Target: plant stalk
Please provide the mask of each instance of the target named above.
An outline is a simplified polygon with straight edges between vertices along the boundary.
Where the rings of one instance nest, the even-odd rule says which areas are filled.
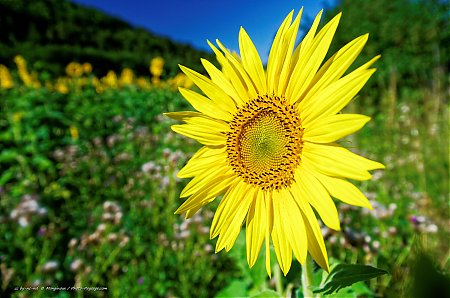
[[[282,296],[283,296],[283,292],[281,276],[281,272],[280,268],[278,264],[277,263],[274,267],[274,271],[275,287],[277,292]]]
[[[311,257],[308,253],[306,260],[304,264],[302,264],[302,271],[301,280],[303,293],[304,297],[310,298],[315,296],[314,295],[310,287],[313,285],[313,262]]]

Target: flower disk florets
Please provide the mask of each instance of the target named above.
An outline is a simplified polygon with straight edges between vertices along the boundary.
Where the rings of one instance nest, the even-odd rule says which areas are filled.
[[[279,189],[288,186],[293,182],[295,170],[301,161],[302,139],[303,131],[300,118],[294,106],[289,104],[283,97],[264,95],[250,101],[239,109],[230,123],[230,130],[227,135],[227,149],[228,161],[233,169],[246,183],[256,185],[265,190]]]

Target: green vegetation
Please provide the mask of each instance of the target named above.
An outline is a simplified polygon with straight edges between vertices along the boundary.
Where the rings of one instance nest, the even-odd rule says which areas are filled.
[[[174,175],[197,146],[181,139],[169,130],[168,120],[161,117],[161,112],[185,106],[178,94],[167,90],[147,92],[128,90],[108,90],[100,96],[91,88],[80,93],[71,93],[67,96],[43,90],[18,89],[1,93],[1,154],[0,256],[2,265],[2,292],[12,294],[14,286],[43,286],[68,285],[108,287],[110,294],[116,297],[145,295],[162,296],[168,293],[178,296],[206,296],[219,290],[236,271],[233,264],[226,255],[217,256],[213,254],[208,231],[211,215],[196,216],[189,224],[172,214],[181,201],[178,197],[182,184]],[[34,294],[48,298],[49,292],[41,291]],[[77,127],[78,137],[71,133],[71,127]],[[11,267],[11,280],[5,275]]]
[[[437,85],[443,85],[445,81],[444,71],[449,62],[448,45],[450,33],[445,1],[435,0],[379,0],[375,1],[355,0],[340,0],[336,7],[326,12],[326,19],[330,19],[339,12],[343,12],[339,27],[335,35],[330,53],[334,53],[347,42],[360,35],[369,33],[369,41],[359,57],[355,64],[361,64],[378,54],[382,56],[377,65],[377,74],[370,83],[369,88],[364,88],[365,94],[369,94],[372,101],[367,103],[379,107],[379,100],[383,96],[382,91],[390,89],[395,85],[399,86],[397,92],[402,92],[407,89],[426,88],[435,89]]]
[[[296,261],[285,279],[276,268],[276,256],[271,257],[275,270],[272,280],[268,279],[262,258],[249,270],[246,259],[245,232],[241,234],[230,252],[214,254],[215,240],[209,240],[209,228],[217,202],[203,209],[189,221],[173,213],[182,202],[178,195],[188,181],[176,178],[176,173],[200,146],[170,131],[172,121],[162,116],[163,112],[191,109],[178,93],[171,89],[153,86],[149,91],[132,85],[107,88],[101,92],[88,83],[62,94],[43,87],[30,88],[19,84],[17,73],[13,73],[14,88],[0,92],[0,297],[210,297],[249,296],[267,288],[302,295],[299,285],[300,266]],[[335,10],[342,10],[344,14],[333,45],[335,49],[359,35],[370,31],[370,39],[356,66],[378,54],[383,54],[371,83],[345,111],[370,115],[373,119],[359,133],[341,142],[349,148],[385,164],[386,170],[373,172],[373,180],[357,184],[372,202],[373,211],[338,204],[343,231],[323,230],[331,264],[365,264],[387,270],[390,274],[340,290],[339,294],[348,297],[447,297],[449,280],[449,201],[448,97],[445,84],[448,80],[447,31],[443,32],[441,26],[447,26],[441,1],[343,1]],[[74,20],[93,19],[89,14],[98,16],[106,33],[123,27],[133,34],[140,31],[118,21],[63,1],[36,1],[29,5],[22,1],[4,1],[0,2],[2,28],[11,28],[10,36],[19,36],[10,49],[1,41],[0,62],[9,63],[20,47],[31,40],[28,29],[12,28],[10,16],[14,13],[23,17],[48,11],[61,21],[70,10],[72,17],[64,26],[74,25]],[[119,54],[89,43],[87,33],[85,43],[79,46],[84,56],[61,56],[61,60],[51,60],[30,52],[19,52],[29,59],[36,57],[30,67],[32,71],[62,74],[64,65],[77,58],[93,63],[94,70],[101,70],[102,57],[88,54],[99,50],[107,57]],[[159,52],[150,44],[142,43],[142,49],[148,56],[129,64],[125,54],[104,64],[113,70],[126,66],[148,72],[148,60]],[[161,53],[165,60],[199,65],[200,53],[191,51],[192,58],[182,57],[183,49],[174,44],[173,51]],[[20,287],[47,287],[106,287],[108,291],[56,291],[20,290]],[[68,38],[59,44],[42,39],[37,48],[51,47],[72,49]],[[326,273],[316,269],[314,277],[316,281],[326,280]],[[53,25],[47,24],[37,32],[53,32]],[[177,71],[169,65],[165,75]],[[119,43],[125,43],[126,37],[117,37]],[[49,5],[39,10],[34,5]],[[59,9],[50,10],[51,3]]]

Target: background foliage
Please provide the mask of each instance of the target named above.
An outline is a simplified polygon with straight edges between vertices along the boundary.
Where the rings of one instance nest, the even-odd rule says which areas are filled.
[[[214,254],[215,240],[209,240],[209,228],[216,205],[210,206],[188,221],[172,214],[182,201],[177,197],[187,181],[177,179],[175,175],[200,145],[171,132],[172,122],[162,116],[162,112],[191,109],[172,86],[179,62],[195,68],[199,65],[199,58],[211,56],[160,38],[95,11],[63,1],[1,1],[0,8],[2,32],[0,36],[0,62],[9,66],[12,85],[4,85],[7,79],[4,71],[0,73],[0,157],[0,297],[68,297],[72,296],[101,297],[172,297],[249,296],[266,289],[302,296],[299,281],[300,266],[296,262],[285,279],[276,266],[272,280],[267,278],[262,259],[250,271],[245,258],[245,231],[241,234],[230,253]],[[330,53],[359,35],[370,32],[370,40],[355,65],[360,65],[378,53],[382,55],[373,79],[346,111],[369,115],[373,118],[364,129],[344,141],[344,145],[386,165],[386,171],[375,171],[373,180],[358,185],[372,202],[373,212],[337,203],[342,224],[342,233],[323,228],[331,263],[359,263],[386,269],[391,274],[341,290],[339,294],[346,297],[392,296],[397,297],[425,296],[430,293],[437,297],[448,290],[449,248],[448,53],[448,18],[445,6],[441,1],[375,0],[340,1],[336,7],[325,14],[328,20],[338,11],[344,12]],[[107,287],[108,292],[15,290],[19,286],[31,288],[45,286],[74,286]],[[140,80],[132,76],[126,82],[112,74],[106,80],[96,78],[111,69],[117,72],[126,67],[147,78]],[[26,57],[35,84],[23,82],[23,66],[16,71],[13,60],[16,53]],[[65,65],[71,61],[92,63],[94,72],[64,74]],[[149,76],[148,65],[150,59],[162,55],[166,62],[161,75]],[[326,274],[316,269],[315,280],[326,280]],[[24,26],[13,26],[16,19],[21,19]]]

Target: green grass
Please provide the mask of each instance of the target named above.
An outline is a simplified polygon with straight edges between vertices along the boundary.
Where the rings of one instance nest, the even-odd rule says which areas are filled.
[[[178,93],[163,89],[144,91],[134,89],[110,90],[100,94],[89,88],[64,95],[41,89],[33,90],[20,88],[0,92],[0,266],[2,277],[0,296],[25,294],[40,297],[96,296],[129,297],[149,296],[210,297],[220,292],[248,295],[265,288],[274,288],[274,280],[268,281],[261,259],[251,271],[246,264],[244,231],[230,253],[214,254],[215,240],[210,240],[208,228],[211,222],[214,206],[207,207],[191,220],[187,221],[173,213],[182,202],[178,195],[188,180],[180,180],[174,175],[200,146],[170,131],[171,121],[162,116],[163,112],[190,109]],[[443,100],[443,92],[431,92],[427,90],[402,90],[396,94],[385,90],[381,107],[364,106],[365,96],[353,102],[347,111],[370,115],[374,119],[360,132],[342,142],[346,147],[385,164],[387,170],[374,172],[374,180],[358,184],[372,201],[375,209],[370,211],[339,204],[343,232],[324,231],[331,262],[366,263],[388,270],[391,274],[358,286],[354,292],[370,296],[374,295],[409,296],[416,283],[413,278],[414,264],[421,254],[429,255],[436,270],[448,269],[448,222],[448,103]],[[74,286],[107,287],[109,292],[58,291],[43,291],[27,292],[14,291],[15,286]],[[298,288],[300,265],[294,264],[288,276],[282,279],[282,286],[285,290]],[[78,128],[79,138],[73,138],[70,133],[70,126]]]

